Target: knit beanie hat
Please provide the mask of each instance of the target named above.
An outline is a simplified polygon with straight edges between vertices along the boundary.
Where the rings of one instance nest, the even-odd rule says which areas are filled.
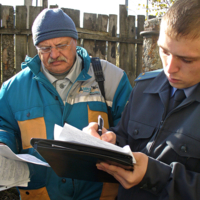
[[[59,37],[71,37],[76,39],[77,41],[78,37],[78,34],[75,25],[73,21],[67,14],[62,11],[62,9],[44,9],[36,18],[33,24],[32,29],[33,42],[35,46],[39,43],[45,40],[46,40]]]

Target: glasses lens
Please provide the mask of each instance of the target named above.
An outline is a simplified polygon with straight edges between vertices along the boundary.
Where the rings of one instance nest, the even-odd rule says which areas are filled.
[[[69,45],[68,44],[64,44],[62,45],[58,45],[56,46],[57,50],[60,50],[61,51],[66,49]]]
[[[43,48],[38,49],[43,53],[47,53],[51,51],[51,48],[50,47],[47,47]]]

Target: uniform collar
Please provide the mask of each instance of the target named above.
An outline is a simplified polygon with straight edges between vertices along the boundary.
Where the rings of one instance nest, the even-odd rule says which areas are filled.
[[[169,95],[171,91],[170,89],[171,87],[165,74],[163,70],[155,79],[151,81],[151,82],[144,91],[144,93],[150,93],[154,94],[158,93],[161,97],[162,96],[161,94],[166,92],[166,94],[169,93]],[[193,87],[192,87],[188,90],[187,88],[186,91],[187,91],[186,96],[189,97],[187,101],[186,102],[190,101],[194,101],[195,100],[199,102],[200,102],[200,92],[197,91],[200,91],[200,83],[199,83]]]

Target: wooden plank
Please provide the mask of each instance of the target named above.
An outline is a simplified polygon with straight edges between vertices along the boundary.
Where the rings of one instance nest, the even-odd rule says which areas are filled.
[[[51,10],[52,9],[54,8],[58,8],[58,7],[57,3],[56,5],[50,5]]]
[[[115,65],[116,65],[117,64],[119,66],[119,62],[118,64],[116,62],[117,44],[116,42],[108,42],[108,49],[107,56],[107,60]],[[117,35],[117,15],[109,15],[109,31],[108,31],[111,37],[116,37]]]
[[[142,71],[142,64],[143,48],[143,44],[137,44],[137,61],[136,74],[136,78]],[[143,39],[143,38],[140,34],[140,32],[144,30],[144,26],[145,16],[143,15],[138,15],[138,18],[137,23],[138,21],[137,28],[138,26],[137,35],[137,39]]]
[[[41,0],[44,2],[42,3],[43,9],[48,8],[48,0]]]
[[[30,6],[29,9],[29,28],[31,29],[33,23],[38,14],[42,11],[43,8],[41,7],[36,7]],[[28,54],[30,57],[34,57],[37,53],[37,51],[34,45],[33,44],[32,35],[31,33],[28,37]]]
[[[61,8],[74,22],[76,27],[80,27],[80,10],[71,9],[65,8]]]
[[[127,14],[127,10],[125,5],[120,5],[120,14],[119,12],[120,20],[120,37],[122,38],[127,37],[128,33],[128,23]],[[122,43],[120,43],[120,52],[119,63],[119,67],[122,68],[128,75],[128,68],[127,64],[128,56],[128,44]]]
[[[97,14],[84,13],[83,24],[83,28],[84,28],[95,31],[97,30]],[[89,40],[85,39],[84,38],[83,45],[83,46],[87,51],[90,56],[95,57],[96,55],[96,42],[94,41]]]
[[[3,82],[7,80],[15,74],[14,61],[14,35],[3,35],[2,38],[2,68]],[[10,28],[14,28],[14,11],[13,6],[2,6],[2,26],[8,29]]]
[[[1,61],[2,55],[1,46],[2,36],[0,33],[0,88],[2,84],[2,75],[1,77],[2,68]],[[2,6],[0,3],[0,22],[2,18],[1,12],[2,14]],[[1,25],[0,23],[0,27],[1,29]]]
[[[29,16],[29,6],[32,6],[32,0],[24,0],[24,4],[27,8],[27,16]],[[29,20],[27,20],[27,30],[29,27]]]
[[[112,42],[116,42],[136,44],[143,44],[143,40],[142,38],[140,39],[130,38],[130,39],[127,37],[119,38],[121,37],[112,37],[107,35],[110,34],[106,32],[92,31],[87,29],[81,28],[77,28],[78,33],[78,37],[82,39],[95,40],[107,41]],[[1,30],[0,28],[0,34],[17,34],[28,35],[32,34],[31,31],[32,30],[22,29],[6,29],[2,28]]]
[[[80,28],[80,10],[71,9],[65,8],[60,8],[74,21],[76,28]],[[80,45],[81,40],[79,38],[77,41],[77,46],[81,46]]]
[[[15,46],[16,60],[15,58],[16,68],[16,72],[19,72],[21,69],[21,63],[24,62],[25,58],[25,57],[27,54],[27,35],[23,35],[17,34],[16,37]],[[25,6],[16,6],[16,28],[21,29],[25,29],[27,25],[27,7]]]
[[[135,57],[136,57],[135,50],[135,44],[128,44],[128,52],[127,69],[127,74],[130,82],[133,87],[135,83],[134,81],[136,77],[136,65],[135,60],[136,62]],[[136,35],[135,26],[135,16],[128,16],[128,37],[132,39],[133,37],[134,39]]]
[[[105,60],[106,58],[106,41],[101,41],[97,40],[96,43],[96,54],[95,56]],[[107,32],[108,22],[108,16],[106,15],[100,15],[99,13],[97,20],[97,29],[98,31],[102,31]]]

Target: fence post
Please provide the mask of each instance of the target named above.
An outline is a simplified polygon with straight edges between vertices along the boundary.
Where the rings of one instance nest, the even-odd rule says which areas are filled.
[[[143,71],[151,71],[157,69],[162,68],[162,65],[161,60],[159,54],[159,48],[157,44],[157,42],[159,34],[160,24],[161,18],[152,18],[154,19],[147,20],[144,25],[144,31],[140,33],[143,37],[143,54],[142,61],[143,59],[142,67]]]
[[[30,31],[32,26],[32,25],[34,21],[38,14],[42,11],[43,7],[36,7],[30,6],[29,9],[29,15],[28,19],[29,21],[29,25]],[[37,51],[34,45],[33,46],[32,34],[28,36],[28,54],[30,57],[34,57],[37,53]]]
[[[7,80],[15,74],[14,61],[14,34],[4,34],[2,37],[2,71],[3,77],[2,82],[3,82]],[[2,26],[8,30],[9,32],[9,29],[13,29],[14,27],[14,10],[13,6],[2,6]]]
[[[79,28],[80,28],[80,10],[71,9],[65,8],[61,8],[63,11],[64,12],[74,21],[76,27]],[[77,46],[80,46],[80,39],[78,39],[77,42]]]
[[[128,30],[127,32],[128,27],[127,14],[127,10],[125,5],[120,5],[120,10],[119,14],[120,22],[119,20],[120,28],[119,26],[120,30],[120,38],[126,38],[128,34]],[[128,44],[126,43],[120,42],[120,50],[119,67],[122,68],[127,74],[127,68],[128,52]]]
[[[137,44],[137,63],[136,74],[136,78],[142,71],[142,59],[143,49],[143,45],[141,44]],[[141,15],[138,15],[138,18],[137,23],[138,21],[137,30],[137,39],[141,39],[143,38],[140,34],[140,32],[144,30],[144,26],[145,16]]]
[[[16,34],[15,48],[15,52],[16,58],[15,57],[16,68],[16,72],[19,72],[21,69],[21,63],[24,62],[25,56],[26,54],[27,56],[27,35],[24,35]],[[26,29],[27,23],[27,7],[25,6],[16,6],[16,29]]]
[[[96,56],[100,58],[101,59],[106,59],[106,41],[101,41],[97,40],[96,43]],[[108,20],[108,16],[106,15],[98,15],[97,24],[97,29],[98,31],[102,31],[107,32]]]
[[[96,20],[97,22],[97,14],[94,14],[84,13],[83,25],[83,29],[84,28],[95,31],[97,30],[97,26],[95,25],[97,25]],[[84,48],[87,49],[88,54],[93,57],[97,56],[96,55],[95,48],[96,50],[96,45],[95,41],[91,40],[84,39],[83,44]]]
[[[2,57],[2,52],[1,54],[2,50],[1,45],[2,45],[1,43],[2,39],[2,35],[0,33],[0,87],[2,84],[2,61],[1,63]],[[2,6],[0,3],[0,22],[2,18],[1,12],[2,14]],[[0,26],[1,28],[1,24]]]
[[[108,49],[107,56],[107,60],[115,65],[116,65],[116,59],[117,43],[115,42],[108,42]],[[117,36],[117,15],[109,15],[109,30],[110,36],[115,37]]]
[[[124,70],[126,73],[132,86],[134,86],[134,81],[136,76],[135,61],[135,44],[122,43],[121,41],[120,46],[120,68],[124,69]],[[134,39],[136,35],[135,34],[135,16],[127,16],[127,10],[125,5],[120,5],[120,37],[123,38]]]
[[[135,50],[135,44],[128,44],[128,52],[127,69],[127,74],[129,78],[129,80],[132,86],[134,86],[135,82],[134,81],[136,77],[136,70],[135,55],[136,57]],[[127,35],[129,39],[134,39],[136,35],[135,26],[135,16],[128,16],[128,35]]]

